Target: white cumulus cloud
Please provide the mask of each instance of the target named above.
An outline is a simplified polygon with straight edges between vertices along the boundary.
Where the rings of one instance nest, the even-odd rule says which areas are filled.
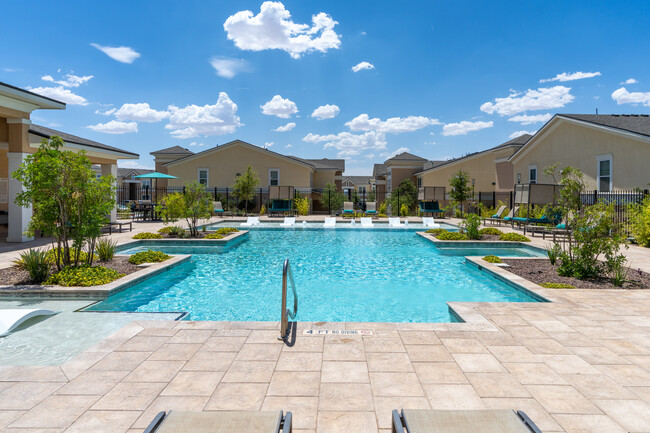
[[[292,115],[298,112],[296,104],[291,100],[282,98],[280,95],[275,95],[272,99],[259,107],[262,109],[262,113],[266,115],[273,115],[282,118],[288,118]]]
[[[210,64],[216,71],[219,76],[230,79],[235,77],[239,73],[248,71],[248,64],[245,60],[241,59],[216,56],[210,59]]]
[[[126,103],[116,110],[109,110],[101,114],[109,113],[114,115],[118,120],[125,121],[150,122],[157,122],[169,117],[170,113],[166,111],[159,111],[151,108],[148,103]]]
[[[569,73],[565,72],[557,75],[555,77],[546,79],[542,79],[539,81],[540,83],[557,81],[562,82],[578,80],[603,75],[599,72],[583,72],[579,71],[574,73]]]
[[[473,122],[469,121],[463,121],[456,123],[449,123],[444,125],[442,135],[446,136],[465,135],[471,132],[493,127],[493,122],[491,121],[488,122],[480,121]]]
[[[112,134],[123,134],[127,133],[138,132],[138,127],[136,122],[123,122],[112,120],[106,123],[101,123],[94,125],[90,125],[86,127],[97,132]]]
[[[191,147],[201,147],[205,146],[205,143],[201,142],[192,142],[188,145]]]
[[[511,116],[522,112],[536,110],[545,110],[563,107],[574,100],[574,96],[570,94],[571,88],[563,86],[556,86],[548,88],[539,88],[536,90],[529,89],[523,94],[512,91],[508,97],[502,98],[495,98],[493,102],[486,102],[480,106],[481,111],[491,114],[496,113],[503,115]]]
[[[240,119],[237,115],[237,106],[229,97],[226,92],[220,92],[217,102],[213,105],[196,106],[192,104],[182,108],[174,106],[169,106],[168,109],[170,113],[169,122],[164,128],[171,130],[170,134],[177,138],[190,138],[201,136],[221,135],[235,132],[236,128],[242,126]]]
[[[352,67],[351,70],[354,72],[358,72],[365,69],[369,70],[371,69],[375,69],[374,65],[366,61],[363,61]]]
[[[154,169],[153,164],[151,165],[147,165],[141,161],[133,160],[118,160],[118,167],[122,168],[137,169],[149,169],[153,170]]]
[[[285,147],[285,149],[289,149],[293,147],[293,145],[291,144],[287,144]]]
[[[407,147],[401,147],[392,152],[386,153],[381,153],[380,156],[385,159],[389,159],[399,154],[406,152],[410,152],[410,149]]]
[[[313,143],[324,143],[324,149],[333,148],[337,150],[337,156],[340,158],[352,158],[368,151],[381,151],[386,149],[387,144],[384,132],[369,131],[362,134],[355,134],[348,132],[341,132],[337,134],[333,134],[321,135],[310,133],[303,138],[303,141]]]
[[[88,101],[83,97],[74,93],[68,89],[67,89],[62,86],[58,86],[56,87],[38,87],[34,88],[28,87],[26,89],[34,93],[60,101],[70,105],[88,105]]]
[[[296,123],[292,122],[290,122],[285,125],[281,126],[280,126],[273,130],[273,131],[280,132],[286,132],[291,130],[296,127]]]
[[[337,105],[331,105],[327,104],[327,105],[320,106],[312,112],[311,117],[316,118],[319,120],[330,119],[335,117],[339,114],[340,110]]]
[[[113,47],[109,46],[104,46],[94,43],[89,44],[99,50],[111,58],[119,62],[123,63],[132,64],[135,60],[141,56],[141,54],[137,52],[130,47],[124,46]]]
[[[399,133],[412,132],[426,127],[430,125],[440,124],[439,120],[420,116],[409,116],[404,118],[398,117],[389,118],[384,121],[378,118],[369,118],[368,114],[362,114],[344,124],[352,131],[376,131],[386,133]]]
[[[265,141],[264,148],[268,148],[273,146],[276,143],[272,142],[266,142]]]
[[[612,99],[616,101],[618,105],[625,104],[641,104],[645,106],[650,106],[650,92],[629,92],[625,87],[621,87],[613,92],[611,95]]]
[[[630,78],[626,80],[618,84],[635,84],[639,82],[634,78]]]
[[[519,115],[509,118],[508,121],[515,122],[519,122],[523,125],[527,125],[540,122],[545,122],[549,120],[552,116],[549,112],[545,114],[533,115]]]
[[[85,76],[79,76],[72,74],[67,74],[64,80],[56,80],[50,75],[45,75],[40,78],[44,81],[52,82],[68,88],[74,87],[74,88],[78,87],[83,84],[84,84],[94,77],[93,75]]]
[[[232,40],[237,47],[243,50],[259,51],[270,49],[279,49],[288,53],[293,58],[299,58],[302,54],[314,51],[325,52],[330,49],[336,49],[340,47],[340,36],[333,29],[337,23],[328,14],[321,12],[312,16],[312,25],[292,22],[290,13],[281,2],[265,1],[261,6],[259,14],[255,15],[251,10],[240,11],[227,18],[223,26],[229,40]]]
[[[530,131],[523,130],[519,131],[516,131],[510,134],[508,138],[513,139],[526,134],[530,135],[534,135],[537,131]]]

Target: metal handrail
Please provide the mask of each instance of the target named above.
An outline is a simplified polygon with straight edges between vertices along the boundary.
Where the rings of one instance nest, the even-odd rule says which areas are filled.
[[[278,339],[285,340],[288,336],[288,317],[295,319],[298,309],[298,297],[296,292],[295,285],[288,259],[285,259],[283,267],[282,290],[281,333]],[[286,308],[287,296],[287,278],[290,281],[294,299],[294,304],[293,311]]]

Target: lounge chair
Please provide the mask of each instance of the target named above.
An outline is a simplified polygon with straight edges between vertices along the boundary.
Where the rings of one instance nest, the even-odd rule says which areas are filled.
[[[393,217],[389,218],[389,227],[401,227],[402,225],[399,217]]]
[[[274,199],[271,203],[271,207],[269,209],[269,217],[273,214],[277,214],[286,213],[292,214],[293,212],[292,203],[293,205],[293,200]]]
[[[272,411],[220,411],[198,412],[170,411],[158,413],[143,433],[181,433],[185,432],[202,433],[290,433],[292,429],[292,412]]]
[[[420,201],[419,204],[420,212],[424,214],[429,213],[433,215],[439,215],[440,217],[444,217],[444,210],[440,209],[438,201]]]
[[[259,217],[248,217],[246,222],[239,225],[242,227],[247,227],[256,226],[260,224]]]
[[[344,207],[342,215],[344,217],[347,215],[354,217],[355,213],[353,206],[353,202],[344,202]]]
[[[362,217],[361,219],[360,217],[361,227],[364,228],[372,228],[374,225],[371,217]]]
[[[326,228],[335,228],[336,224],[336,218],[332,217],[327,217],[326,219],[325,217],[324,226]]]
[[[487,218],[486,221],[491,221],[489,222],[495,223],[496,221],[500,226],[502,222],[510,222],[513,218],[519,208],[519,206],[514,206],[516,207],[511,208],[509,212],[505,217],[501,218]]]
[[[54,311],[45,309],[2,309],[0,312],[0,337],[6,336],[26,321],[34,317],[41,316],[47,316],[56,314]]]
[[[377,214],[376,206],[376,202],[367,202],[366,205],[366,210],[364,213],[364,215],[369,216],[376,216]]]
[[[295,225],[296,219],[295,217],[285,217],[284,222],[281,224],[279,224],[283,227],[292,227]]]
[[[224,210],[221,202],[219,201],[214,201],[213,204],[213,210],[214,214],[223,217],[224,213]]]
[[[432,228],[440,228],[440,224],[435,223],[434,218],[432,217],[422,217],[422,223],[425,227]]]
[[[467,432],[496,433],[543,433],[523,411],[503,410],[419,410],[403,409],[401,415],[396,409],[392,413],[392,433],[463,433]]]
[[[484,223],[487,221],[491,221],[500,220],[502,216],[504,211],[506,210],[507,206],[503,205],[500,207],[499,207],[495,214],[494,213],[491,217],[487,218],[484,219]]]

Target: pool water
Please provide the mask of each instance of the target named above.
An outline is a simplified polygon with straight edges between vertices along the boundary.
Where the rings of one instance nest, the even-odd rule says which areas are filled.
[[[430,242],[412,231],[387,230],[308,230],[251,230],[244,240],[233,246],[204,247],[199,252],[192,246],[157,246],[137,247],[121,253],[128,254],[151,247],[172,254],[187,253],[194,254],[190,261],[117,294],[89,308],[94,311],[188,311],[190,320],[278,321],[280,317],[282,266],[285,258],[289,258],[299,298],[298,321],[428,322],[450,322],[455,320],[445,303],[453,301],[514,302],[537,302],[535,298],[465,263],[464,256],[444,254]],[[291,290],[287,305],[292,305]]]

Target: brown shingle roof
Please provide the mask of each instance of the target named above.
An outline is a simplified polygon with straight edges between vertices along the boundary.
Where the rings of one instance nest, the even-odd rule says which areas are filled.
[[[166,154],[177,155],[191,155],[195,153],[189,150],[190,149],[183,148],[179,146],[173,146],[168,148],[167,148],[156,151],[149,153],[152,155],[162,155]]]
[[[33,124],[29,127],[29,132],[38,136],[49,139],[53,136],[60,136],[65,142],[70,143],[77,144],[89,147],[116,152],[139,157],[138,154],[90,140],[70,134],[69,134],[49,128]]]
[[[386,161],[408,160],[421,161],[427,161],[426,159],[412,154],[407,152],[403,152],[390,158]]]
[[[582,121],[599,125],[618,129],[646,136],[650,136],[650,116],[646,114],[636,115],[618,115],[614,114],[610,115],[572,114],[557,114],[558,117],[563,117]]]

